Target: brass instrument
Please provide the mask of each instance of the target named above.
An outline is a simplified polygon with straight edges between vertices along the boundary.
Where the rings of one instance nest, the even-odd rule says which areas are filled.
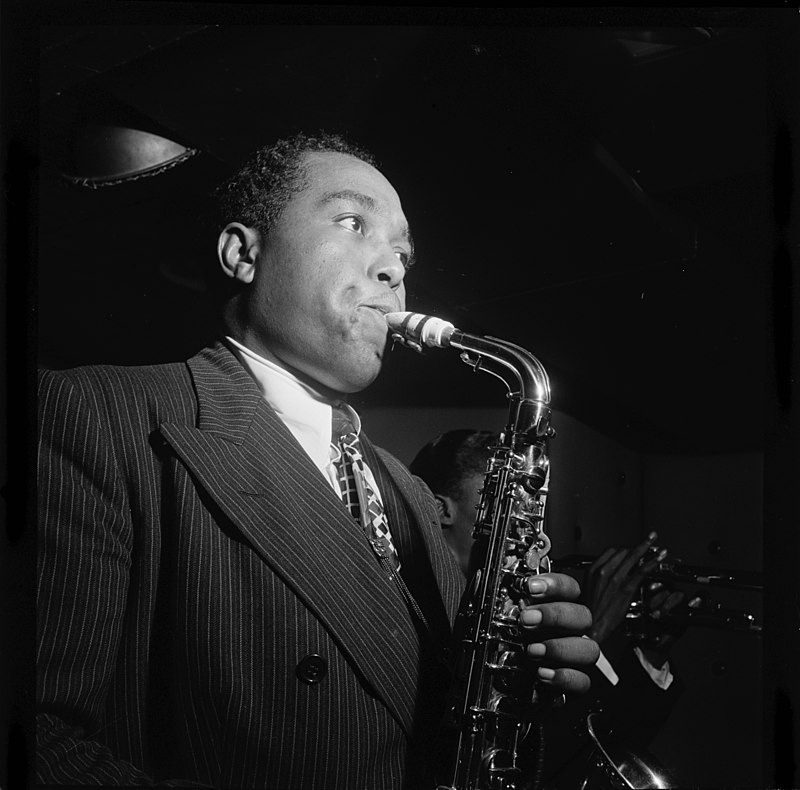
[[[652,754],[632,751],[625,743],[617,739],[612,731],[606,726],[601,713],[593,712],[588,715],[585,723],[589,738],[590,747],[579,778],[574,783],[575,790],[658,790],[677,787],[677,781],[668,770],[664,768]]]
[[[763,591],[763,579],[761,574],[753,571],[735,571],[687,564],[675,559],[664,559],[659,562],[641,585],[626,614],[627,631],[632,634],[645,630],[676,628],[694,626],[723,630],[760,633],[762,628],[751,613],[732,608],[726,608],[709,598],[705,591],[709,588],[715,588],[759,592]],[[688,603],[673,611],[665,614],[650,612],[646,600],[654,582],[659,583],[692,585],[701,589],[701,593],[688,596]],[[558,569],[587,569],[597,558],[589,555],[570,555],[557,560]],[[653,556],[658,550],[652,547],[649,551]],[[648,554],[642,558],[642,563],[647,562]]]
[[[549,571],[550,541],[543,529],[549,467],[547,441],[554,433],[550,425],[550,389],[548,375],[537,359],[527,351],[503,340],[466,334],[441,319],[412,313],[390,313],[386,317],[394,339],[420,352],[423,346],[459,349],[462,360],[477,372],[487,372],[505,382],[510,404],[508,422],[488,462],[473,536],[485,536],[488,544],[483,565],[474,576],[461,607],[456,625],[455,690],[451,712],[454,747],[445,773],[440,779],[440,790],[515,790],[530,778],[523,775],[521,748],[524,736],[548,695],[520,665],[524,646],[517,621],[524,580],[529,574]]]

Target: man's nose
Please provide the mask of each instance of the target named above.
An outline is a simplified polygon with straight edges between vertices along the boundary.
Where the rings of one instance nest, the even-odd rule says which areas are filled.
[[[394,289],[400,286],[404,278],[406,271],[405,267],[394,249],[381,249],[375,256],[370,266],[368,273],[369,277],[387,285]]]

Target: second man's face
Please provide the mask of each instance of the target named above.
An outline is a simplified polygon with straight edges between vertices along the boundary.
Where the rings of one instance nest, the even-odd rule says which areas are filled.
[[[255,351],[273,357],[337,394],[362,390],[378,376],[387,344],[385,313],[405,309],[404,273],[412,251],[407,224],[397,192],[379,171],[355,157],[337,153],[306,153],[307,186],[291,198],[259,252],[254,277],[246,297],[247,327],[244,342]]]

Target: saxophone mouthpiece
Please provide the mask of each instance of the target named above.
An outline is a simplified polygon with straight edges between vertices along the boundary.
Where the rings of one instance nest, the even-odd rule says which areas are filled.
[[[453,324],[438,318],[418,313],[406,312],[390,312],[385,317],[393,338],[416,350],[421,351],[422,346],[444,348],[449,346],[450,337],[456,330]]]

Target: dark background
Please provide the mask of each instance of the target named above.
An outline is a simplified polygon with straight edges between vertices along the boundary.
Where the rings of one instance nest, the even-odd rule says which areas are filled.
[[[57,367],[96,361],[140,362],[187,357],[208,332],[199,297],[175,284],[196,278],[202,259],[215,249],[213,229],[188,225],[204,191],[259,144],[286,133],[322,128],[348,134],[373,149],[404,201],[420,253],[420,264],[408,279],[410,307],[439,314],[465,329],[508,338],[534,351],[551,372],[560,405],[631,446],[702,452],[761,446],[771,288],[781,221],[775,202],[776,177],[787,178],[786,142],[788,67],[796,66],[785,16],[718,8],[701,15],[687,8],[635,28],[624,14],[600,16],[587,26],[533,19],[514,25],[487,14],[493,24],[315,25],[46,26],[41,29],[40,128],[43,172],[38,259],[38,353],[41,363]],[[94,189],[66,184],[62,174],[89,175],[97,163],[75,151],[82,127],[88,120],[144,127],[201,153],[162,175]],[[491,386],[453,388],[450,364],[401,357],[367,397],[383,403],[469,405],[494,398]]]
[[[284,134],[321,129],[347,134],[373,151],[403,200],[419,252],[419,264],[408,277],[409,307],[445,317],[465,330],[507,338],[533,351],[550,371],[555,406],[627,449],[665,455],[763,454],[765,505],[765,571],[780,583],[766,594],[767,615],[781,625],[764,638],[768,650],[765,719],[765,785],[792,785],[797,610],[796,575],[796,426],[790,411],[797,354],[792,308],[797,296],[796,154],[799,74],[797,10],[732,8],[519,10],[261,6],[122,3],[109,6],[29,6],[5,12],[4,73],[7,193],[9,365],[63,367],[93,362],[140,363],[187,358],[212,332],[201,273],[216,245],[213,230],[196,221],[208,190],[257,146]],[[455,356],[395,352],[379,382],[356,399],[356,407],[497,407],[495,382],[471,376]],[[104,185],[96,178],[116,165],[80,145],[95,123],[147,130],[197,153],[163,172]],[[9,491],[21,471],[8,463]]]

